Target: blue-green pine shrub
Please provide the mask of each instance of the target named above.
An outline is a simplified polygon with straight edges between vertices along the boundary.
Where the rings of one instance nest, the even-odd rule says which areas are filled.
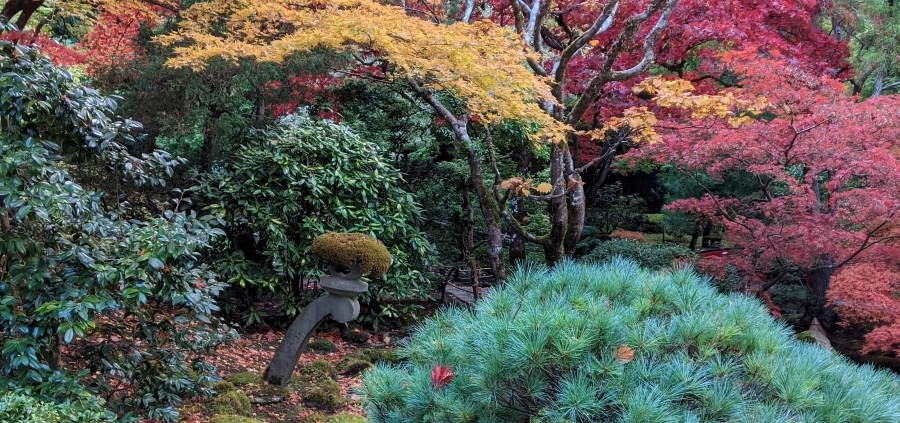
[[[691,270],[649,271],[621,258],[604,263],[563,262],[552,269],[529,267],[518,269],[505,285],[494,289],[470,310],[450,307],[424,322],[398,352],[406,360],[398,365],[378,364],[363,377],[363,401],[372,422],[634,422],[644,423],[721,422],[783,423],[788,422],[899,422],[900,414],[900,376],[858,364],[816,345],[796,341],[784,325],[772,319],[758,300],[738,294],[722,294]],[[455,374],[447,385],[432,385],[431,372],[435,365],[447,366]]]

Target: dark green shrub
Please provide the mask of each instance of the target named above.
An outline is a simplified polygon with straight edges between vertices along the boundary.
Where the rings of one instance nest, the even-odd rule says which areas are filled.
[[[578,259],[582,261],[595,261],[602,262],[618,257],[633,260],[643,267],[653,270],[659,270],[669,267],[677,259],[689,259],[696,258],[696,254],[685,247],[674,244],[645,244],[629,239],[615,239],[594,244],[593,249]]]
[[[419,207],[402,187],[402,175],[391,165],[377,145],[362,139],[345,127],[326,121],[315,120],[302,112],[280,118],[275,127],[257,133],[227,166],[215,169],[201,178],[196,201],[225,221],[229,240],[218,260],[218,270],[227,275],[233,289],[228,295],[235,306],[245,307],[249,324],[258,321],[264,316],[254,311],[249,301],[274,291],[281,301],[282,310],[288,315],[293,315],[321,292],[307,288],[305,282],[322,274],[322,262],[310,256],[310,247],[314,239],[325,232],[359,232],[375,238],[387,247],[394,262],[384,277],[371,281],[368,293],[361,296],[361,302],[370,304],[369,313],[388,315],[392,313],[389,305],[378,304],[378,299],[385,296],[394,298],[425,297],[431,294],[430,283],[421,273],[429,262],[432,246],[417,228],[420,218]]]
[[[465,421],[470,422],[745,422],[749,423],[818,422],[900,422],[900,376],[855,364],[840,355],[797,340],[784,325],[772,319],[758,300],[738,294],[722,295],[690,270],[648,271],[620,258],[603,264],[562,262],[551,270],[535,267],[518,270],[505,286],[494,289],[471,310],[454,308],[442,311],[427,321],[398,353],[408,360],[400,366],[377,365],[363,376],[363,400],[371,422]],[[447,366],[454,376],[433,381],[431,374],[436,364]]]
[[[128,153],[140,124],[117,115],[116,100],[86,86],[33,50],[0,40],[0,114],[3,124],[0,152],[0,387],[51,401],[75,401],[93,393],[106,399],[105,406],[120,414],[143,414],[152,419],[176,421],[176,407],[184,396],[210,395],[216,370],[202,359],[209,349],[236,334],[210,314],[219,309],[213,299],[226,284],[200,258],[216,237],[224,235],[214,219],[198,217],[195,213],[178,210],[184,204],[180,190],[172,204],[157,206],[157,213],[142,220],[126,218],[134,213],[116,192],[111,197],[85,188],[73,173],[102,173],[120,185],[162,187],[180,161],[159,150],[138,158]],[[72,366],[62,357],[66,349],[77,362]]]
[[[33,397],[8,393],[0,396],[0,422],[21,423],[91,423],[109,421],[115,421],[114,416],[104,410],[98,401],[92,400],[81,402],[72,402],[59,404],[41,401]]]

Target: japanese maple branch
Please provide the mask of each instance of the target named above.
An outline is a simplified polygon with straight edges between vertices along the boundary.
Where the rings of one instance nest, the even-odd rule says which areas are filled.
[[[628,79],[637,75],[648,67],[651,62],[655,60],[655,43],[659,34],[667,24],[679,0],[654,0],[643,13],[631,17],[626,20],[624,28],[615,41],[607,54],[607,59],[600,72],[591,79],[581,96],[563,121],[571,126],[579,121],[589,107],[600,94],[605,84],[611,81],[619,81]],[[643,46],[644,52],[642,59],[632,67],[621,71],[616,71],[612,69],[615,62],[623,52],[626,46],[633,38],[639,29],[641,24],[659,10],[663,9],[659,18],[644,40]]]

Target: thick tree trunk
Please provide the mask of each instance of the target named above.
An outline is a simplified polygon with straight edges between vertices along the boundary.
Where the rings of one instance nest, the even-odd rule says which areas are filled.
[[[697,242],[700,237],[701,233],[701,225],[697,224],[694,229],[689,246],[689,249],[692,251],[696,250],[696,248]]]
[[[0,12],[0,16],[3,16],[5,22],[10,22],[11,19],[18,14],[15,24],[20,30],[24,28],[34,13],[46,0],[8,0]]]
[[[818,267],[810,272],[810,288],[814,297],[813,312],[820,323],[826,330],[831,331],[836,319],[836,314],[832,307],[826,307],[826,294],[829,287],[831,277],[833,273],[833,257],[827,254],[823,254],[819,259]]]
[[[549,209],[551,220],[551,229],[544,242],[545,261],[548,266],[552,266],[564,256],[565,251],[563,246],[569,224],[569,209],[567,196],[561,194],[566,190],[565,175],[565,155],[569,153],[565,143],[551,145],[550,158],[550,178],[553,189],[550,194],[556,196],[551,200]]]

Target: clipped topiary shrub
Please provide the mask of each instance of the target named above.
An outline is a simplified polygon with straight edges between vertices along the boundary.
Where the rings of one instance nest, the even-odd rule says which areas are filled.
[[[609,241],[597,243],[592,250],[580,258],[581,261],[605,261],[610,260],[617,256],[635,261],[641,266],[653,270],[660,270],[668,267],[677,259],[693,259],[697,257],[696,253],[683,246],[675,244],[646,244],[630,239],[615,239]]]
[[[361,233],[343,233],[327,232],[317,237],[310,246],[310,253],[325,261],[340,265],[345,268],[350,268],[353,264],[358,264],[363,274],[370,274],[374,278],[379,278],[385,274],[390,266],[392,261],[391,255],[385,247],[372,237]]]
[[[772,319],[757,299],[737,294],[722,295],[690,270],[662,272],[644,270],[633,262],[617,259],[605,264],[562,262],[552,270],[535,267],[518,270],[504,287],[494,289],[471,310],[454,308],[444,310],[425,322],[398,353],[408,360],[397,366],[379,364],[363,376],[363,400],[371,422],[459,421],[484,422],[754,422],[900,422],[900,376],[852,363],[843,357],[812,344],[797,341],[784,325]]]

